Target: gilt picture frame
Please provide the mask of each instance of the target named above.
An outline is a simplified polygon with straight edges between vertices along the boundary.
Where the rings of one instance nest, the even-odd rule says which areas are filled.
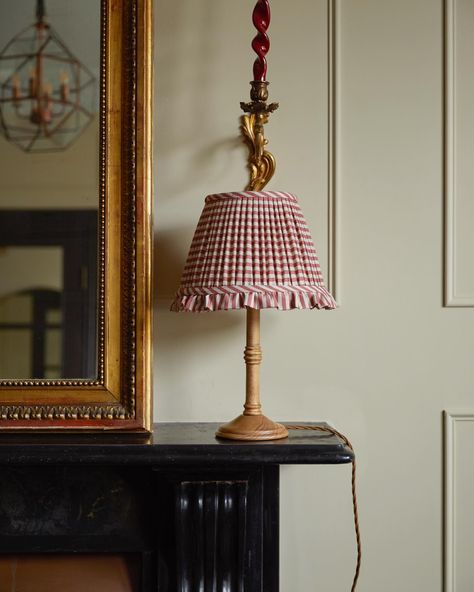
[[[149,432],[151,424],[151,296],[152,208],[151,204],[152,66],[152,0],[97,0],[101,5],[100,145],[99,177],[97,328],[97,371],[95,379],[16,379],[0,380],[0,431],[93,430]]]

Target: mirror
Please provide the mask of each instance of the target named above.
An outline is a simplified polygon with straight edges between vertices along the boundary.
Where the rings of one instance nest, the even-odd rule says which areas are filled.
[[[97,375],[97,284],[99,181],[99,146],[101,7],[99,0],[5,0],[0,5],[0,159],[3,168],[0,177],[0,379],[49,379],[80,378],[95,379]]]
[[[2,0],[0,8],[0,429],[115,429],[146,432],[150,428],[151,292],[151,0]]]
[[[18,378],[29,379],[95,378],[97,374],[97,209],[62,210],[45,208],[17,210],[0,209],[0,379]],[[52,339],[55,344],[54,365],[51,356]]]

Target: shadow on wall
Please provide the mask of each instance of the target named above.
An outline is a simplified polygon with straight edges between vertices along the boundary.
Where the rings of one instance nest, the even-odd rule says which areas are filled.
[[[155,234],[154,239],[154,284],[155,304],[162,303],[167,300],[171,303],[174,295],[179,286],[181,275],[184,268],[185,261],[180,254],[183,252],[182,246],[189,237],[189,228],[183,227],[179,227],[172,230],[163,230]]]
[[[173,231],[160,232],[154,237],[154,288],[155,300],[154,307],[156,311],[164,312],[169,310],[175,293],[179,286],[181,275],[186,261],[176,254],[183,251],[175,246],[183,243],[183,235],[189,237],[189,230],[183,227]],[[173,331],[167,331],[166,340],[167,348],[182,344],[183,340],[189,341],[194,339],[198,342],[203,342],[203,331],[207,337],[223,332],[227,332],[237,326],[240,330],[244,317],[244,311],[220,311],[216,313],[172,313],[176,320],[172,324]]]

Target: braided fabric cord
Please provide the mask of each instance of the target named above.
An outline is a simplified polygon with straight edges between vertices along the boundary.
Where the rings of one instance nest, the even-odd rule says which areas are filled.
[[[356,484],[356,460],[354,455],[352,462],[352,474],[351,483],[353,507],[354,524],[357,548],[357,560],[355,573],[351,589],[351,592],[355,592],[360,572],[362,556],[362,551],[357,501]],[[300,425],[284,425],[288,430],[317,431],[329,433],[338,437],[354,452],[353,446],[346,436],[334,429],[329,427]]]

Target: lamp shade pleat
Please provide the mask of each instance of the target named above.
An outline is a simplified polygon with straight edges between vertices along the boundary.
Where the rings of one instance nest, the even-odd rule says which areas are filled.
[[[283,310],[316,308],[331,309],[337,307],[334,299],[325,287],[315,247],[308,227],[295,196],[284,192],[263,191],[213,194],[208,196],[194,235],[178,292],[171,307],[172,311],[208,311],[247,308],[263,309],[274,308]]]

